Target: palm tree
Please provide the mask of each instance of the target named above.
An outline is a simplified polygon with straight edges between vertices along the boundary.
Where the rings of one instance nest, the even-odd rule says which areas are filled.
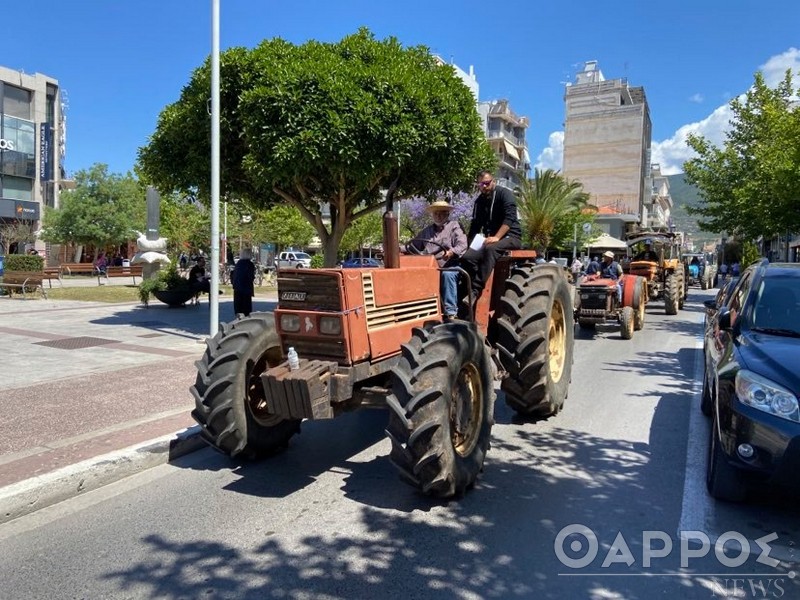
[[[545,250],[553,244],[560,245],[572,237],[574,224],[588,220],[586,209],[593,208],[588,204],[591,195],[584,191],[581,183],[566,178],[558,171],[550,169],[543,170],[536,169],[532,179],[524,178],[517,190],[518,204],[523,230],[534,248]]]

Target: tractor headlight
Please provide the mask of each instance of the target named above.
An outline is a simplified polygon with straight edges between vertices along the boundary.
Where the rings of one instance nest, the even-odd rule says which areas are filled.
[[[791,392],[768,379],[742,368],[737,374],[735,380],[735,387],[737,398],[743,403],[747,405],[788,420],[800,422],[800,412],[797,399]]]
[[[319,329],[322,334],[333,335],[340,335],[342,331],[341,320],[339,317],[323,316],[319,318]]]
[[[280,319],[280,327],[282,331],[291,332],[296,332],[300,330],[300,319],[298,315],[290,314],[281,314]]]

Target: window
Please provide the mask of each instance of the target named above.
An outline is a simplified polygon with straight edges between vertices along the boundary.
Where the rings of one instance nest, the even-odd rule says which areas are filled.
[[[30,179],[8,176],[2,177],[2,198],[27,201],[32,201],[33,197],[33,181]]]
[[[3,102],[3,112],[7,115],[24,119],[31,119],[31,108],[32,104],[31,99],[32,94],[30,91],[7,84],[3,86],[4,95]]]

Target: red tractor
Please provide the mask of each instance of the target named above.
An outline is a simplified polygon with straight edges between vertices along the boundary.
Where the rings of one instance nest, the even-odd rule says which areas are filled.
[[[494,379],[501,379],[506,401],[520,415],[538,418],[554,415],[563,407],[571,375],[573,340],[571,289],[557,264],[535,265],[533,251],[513,251],[500,259],[481,297],[469,303],[464,318],[444,323],[440,295],[440,273],[433,256],[399,256],[396,219],[387,210],[384,225],[385,266],[377,268],[284,269],[278,274],[278,306],[274,313],[255,313],[225,324],[207,344],[192,391],[196,405],[192,415],[202,427],[202,435],[209,443],[231,456],[256,458],[284,449],[304,419],[329,419],[362,406],[382,405],[390,409],[386,431],[391,443],[391,459],[405,480],[427,494],[440,497],[459,496],[474,484],[483,467],[493,423]],[[300,357],[294,369],[286,357],[292,347]]]
[[[600,323],[619,323],[622,339],[631,339],[635,330],[641,330],[644,325],[648,289],[646,280],[642,277],[626,274],[619,280],[622,285],[622,301],[619,302],[617,280],[602,277],[598,275],[588,275],[579,283],[576,316],[580,328],[593,328]]]

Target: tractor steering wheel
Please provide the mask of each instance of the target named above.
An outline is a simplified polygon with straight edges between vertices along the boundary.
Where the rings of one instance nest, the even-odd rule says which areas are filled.
[[[437,242],[430,240],[418,238],[414,238],[405,243],[405,249],[406,253],[416,255],[431,255],[438,260],[449,250],[444,246]],[[424,251],[424,245],[422,249],[414,245],[414,242],[421,242],[425,244],[431,244],[439,248],[431,254]]]

